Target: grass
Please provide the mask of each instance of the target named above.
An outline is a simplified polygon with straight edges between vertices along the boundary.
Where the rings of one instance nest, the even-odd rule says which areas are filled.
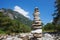
[[[54,32],[54,30],[43,30],[43,32]]]

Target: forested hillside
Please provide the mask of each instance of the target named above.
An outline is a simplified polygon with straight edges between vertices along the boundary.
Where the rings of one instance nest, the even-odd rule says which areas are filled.
[[[12,19],[15,19],[23,23],[24,24],[29,25],[27,26],[31,26],[32,22],[30,19],[19,13],[10,9],[1,8],[3,9],[0,10],[3,10],[3,13],[8,16]]]
[[[21,14],[10,9],[6,9],[2,8],[4,9],[0,9],[0,33],[15,33],[26,32],[30,32],[31,31],[31,27],[32,21]]]

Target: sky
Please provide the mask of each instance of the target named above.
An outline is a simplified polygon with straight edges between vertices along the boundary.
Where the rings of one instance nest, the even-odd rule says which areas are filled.
[[[33,20],[33,15],[35,7],[38,7],[39,8],[40,16],[41,21],[45,24],[51,22],[52,22],[53,18],[52,14],[54,13],[55,7],[54,8],[55,4],[55,2],[54,4],[55,0],[0,0],[0,8],[4,8],[11,9],[20,13],[26,17],[32,20]]]

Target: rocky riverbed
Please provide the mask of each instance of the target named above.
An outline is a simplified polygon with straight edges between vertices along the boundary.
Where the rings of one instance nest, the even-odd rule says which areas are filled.
[[[57,36],[57,33],[56,35],[52,34],[48,34],[48,33],[43,34],[43,36],[44,37],[40,38],[37,39],[32,37],[34,36],[30,33],[20,33],[22,34],[12,35],[0,35],[0,40],[56,40],[60,40],[60,36]],[[32,39],[32,38],[33,38],[34,39]]]

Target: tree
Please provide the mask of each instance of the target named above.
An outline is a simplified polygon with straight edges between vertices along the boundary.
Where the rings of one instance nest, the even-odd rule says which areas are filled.
[[[53,30],[54,32],[55,26],[51,23],[46,23],[48,24],[44,25],[43,29],[46,31],[48,31]]]
[[[9,19],[9,17],[2,14],[4,13],[0,12],[0,29],[4,30],[8,25],[9,27],[10,22],[8,22],[12,19]]]
[[[0,32],[13,33],[17,33],[26,32],[30,32],[31,31],[31,27],[28,26],[14,19],[15,20],[10,19],[7,15],[6,17],[1,11],[0,14]]]
[[[53,15],[53,24],[54,24],[57,31],[58,31],[59,26],[57,25],[60,24],[60,0],[56,0],[55,4],[56,6],[55,5],[56,9],[55,12]]]

